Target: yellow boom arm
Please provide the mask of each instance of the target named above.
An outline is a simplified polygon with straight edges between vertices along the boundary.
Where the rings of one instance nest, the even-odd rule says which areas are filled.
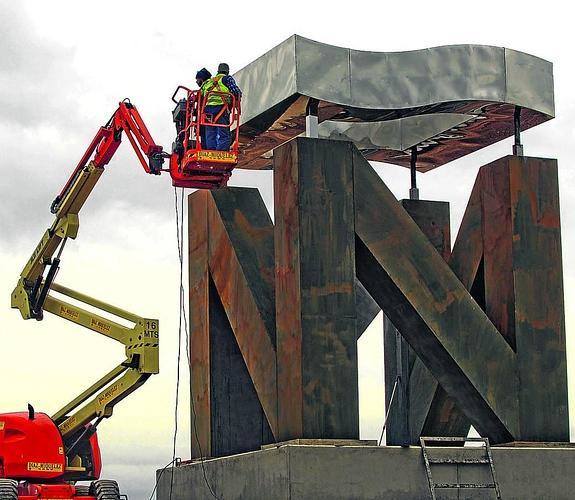
[[[110,417],[116,404],[142,385],[151,375],[159,372],[159,320],[141,317],[55,283],[54,279],[59,265],[61,253],[68,238],[76,238],[79,225],[78,213],[105,169],[91,162],[79,171],[63,199],[59,200],[55,221],[45,233],[28,261],[12,294],[11,307],[19,309],[23,319],[35,318],[40,321],[46,311],[122,343],[125,347],[126,358],[119,365],[66,405],[52,417],[59,427],[65,442],[80,431],[85,425],[94,420]],[[103,316],[81,307],[77,303],[86,304],[103,312]],[[109,318],[110,315],[123,319],[132,326],[125,326]],[[71,298],[75,303],[64,302],[60,296]]]

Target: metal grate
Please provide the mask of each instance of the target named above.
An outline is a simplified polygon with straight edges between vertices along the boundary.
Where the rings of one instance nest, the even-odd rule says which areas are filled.
[[[421,437],[420,440],[431,496],[432,500],[436,500],[436,489],[495,489],[496,499],[501,500],[501,493],[496,479],[494,466],[488,438],[435,437]],[[442,483],[435,483],[433,479],[431,468],[432,465],[447,465],[489,465],[492,481],[489,483],[472,483],[468,482]],[[432,443],[448,443],[452,445],[457,442],[465,443],[470,442],[480,443],[484,455],[480,458],[471,458],[467,457],[457,458],[439,458],[429,457],[427,444]],[[459,455],[464,447],[460,446],[454,447],[450,445],[450,449],[457,450]],[[464,448],[473,453],[477,453],[477,447]]]

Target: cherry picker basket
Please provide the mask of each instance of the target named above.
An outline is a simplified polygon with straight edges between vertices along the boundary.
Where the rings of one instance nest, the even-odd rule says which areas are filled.
[[[211,189],[225,187],[238,160],[240,103],[234,94],[215,91],[210,91],[203,94],[198,90],[191,90],[183,86],[178,87],[171,98],[176,104],[173,114],[177,135],[172,147],[172,154],[170,160],[170,173],[173,185],[178,187],[199,188]],[[205,144],[208,127],[229,129],[230,141],[229,150],[208,149]],[[205,112],[209,101],[216,97],[223,103],[215,114]],[[181,89],[187,93],[185,98],[176,101],[176,96]]]

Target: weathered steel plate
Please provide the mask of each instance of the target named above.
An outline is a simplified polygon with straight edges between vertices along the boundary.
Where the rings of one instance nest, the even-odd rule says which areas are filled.
[[[427,367],[458,404],[479,432],[495,442],[502,442],[518,434],[517,385],[514,353],[426,237],[403,209],[369,164],[356,153],[354,160],[354,186],[356,210],[356,261],[358,278],[392,321]]]
[[[294,35],[233,75],[243,91],[241,130],[242,153],[238,168],[271,169],[272,149],[304,132],[306,107],[311,97],[319,102],[319,122],[328,122],[320,127],[320,136],[353,141],[367,159],[409,166],[409,149],[416,145],[418,149],[418,170],[427,171],[513,135],[513,115],[516,105],[521,107],[522,130],[527,129],[554,117],[554,102],[552,64],[534,56],[500,47],[477,45],[456,45],[393,53],[360,51],[328,45]]]
[[[357,350],[355,281],[352,146],[348,143],[301,139],[280,147],[274,159],[276,290],[278,411],[279,438],[283,440],[295,438],[344,438],[357,439],[359,435],[359,404],[357,378]],[[371,308],[368,296],[362,299]]]

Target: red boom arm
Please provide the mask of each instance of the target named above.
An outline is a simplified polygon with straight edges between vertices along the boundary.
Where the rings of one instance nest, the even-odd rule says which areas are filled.
[[[56,212],[58,204],[63,199],[81,170],[86,166],[94,153],[93,163],[99,168],[103,168],[111,159],[121,143],[121,135],[124,131],[134,149],[137,156],[144,169],[149,174],[160,175],[165,155],[169,156],[164,153],[162,146],[156,145],[138,111],[128,100],[120,101],[119,106],[105,126],[101,127],[87,149],[62,190],[52,204],[52,213]],[[144,155],[148,158],[147,162]]]
[[[101,129],[105,134],[102,141],[98,145],[94,159],[94,163],[99,167],[105,166],[111,159],[118,147],[121,141],[121,132],[124,131],[133,147],[143,167],[147,173],[160,174],[161,162],[160,163],[160,168],[156,168],[152,161],[148,164],[143,155],[146,155],[150,160],[157,158],[161,158],[162,147],[155,144],[147,128],[135,106],[126,101],[122,101],[114,114],[106,126]]]
[[[165,158],[170,158],[169,172],[172,179],[172,185],[176,187],[207,189],[214,189],[225,187],[233,169],[237,163],[239,140],[239,128],[240,106],[239,99],[231,94],[211,91],[205,96],[199,91],[193,91],[180,85],[173,94],[172,99],[177,105],[173,113],[178,135],[174,144],[180,147],[171,153],[163,152],[163,148],[155,143],[135,106],[126,99],[122,101],[106,125],[100,128],[60,193],[52,203],[51,212],[57,213],[61,201],[66,197],[75,181],[91,159],[94,167],[102,169],[107,165],[120,145],[122,132],[126,134],[144,170],[149,174],[160,175]],[[222,127],[235,130],[230,149],[225,151],[207,150],[202,143],[202,129]],[[209,119],[204,109],[210,95],[217,95],[225,104],[216,116]],[[176,101],[175,96],[180,89],[186,90],[186,98]],[[219,124],[219,119],[226,112],[230,118]]]

